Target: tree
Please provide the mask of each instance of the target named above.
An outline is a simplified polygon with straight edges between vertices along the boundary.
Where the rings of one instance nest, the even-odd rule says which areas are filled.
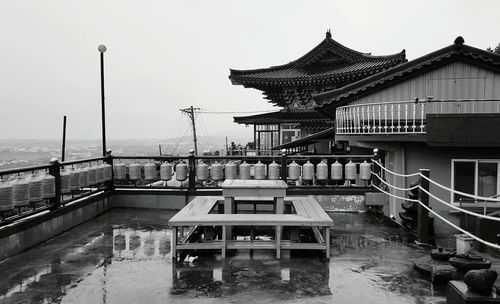
[[[247,149],[254,150],[255,148],[255,142],[251,141],[253,142],[248,142],[246,145]]]
[[[499,54],[500,56],[500,43],[493,49],[490,47],[487,48],[487,51],[497,54]]]

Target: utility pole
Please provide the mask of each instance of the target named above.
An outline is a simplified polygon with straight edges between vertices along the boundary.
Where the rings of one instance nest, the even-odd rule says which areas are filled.
[[[189,106],[191,107],[184,109],[180,109],[181,112],[183,112],[189,116],[191,120],[193,133],[193,140],[194,144],[195,156],[198,156],[197,141],[196,133],[195,118],[195,111],[199,111],[201,109],[199,108],[193,108],[193,106]]]

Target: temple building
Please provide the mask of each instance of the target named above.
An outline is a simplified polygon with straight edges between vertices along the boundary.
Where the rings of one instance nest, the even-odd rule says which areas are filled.
[[[234,85],[242,85],[246,88],[252,88],[262,91],[265,99],[281,109],[275,112],[249,116],[233,117],[236,123],[254,126],[254,140],[256,147],[262,154],[269,153],[273,150],[287,148],[290,153],[307,152],[327,153],[331,151],[331,145],[334,135],[334,120],[316,111],[315,107],[320,105],[311,97],[316,94],[340,88],[403,63],[407,61],[405,57],[405,50],[397,54],[382,56],[373,56],[369,53],[364,53],[353,50],[332,39],[331,31],[327,31],[325,39],[305,55],[287,64],[267,68],[248,70],[239,70],[231,69],[229,78]]]

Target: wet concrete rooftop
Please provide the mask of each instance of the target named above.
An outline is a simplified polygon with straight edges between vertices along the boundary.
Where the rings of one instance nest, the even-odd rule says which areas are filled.
[[[365,213],[329,213],[335,223],[331,231],[332,243],[331,261],[324,260],[321,253],[315,254],[308,251],[303,254],[285,252],[282,260],[275,260],[273,251],[242,251],[229,256],[226,261],[222,261],[219,254],[200,256],[188,263],[173,265],[170,253],[170,230],[167,226],[168,219],[174,215],[173,211],[126,209],[114,209],[54,238],[42,245],[0,263],[0,303],[276,303],[445,303],[445,287],[437,289],[411,269],[413,259],[423,256],[426,252],[414,246],[405,231],[384,222],[381,216]]]

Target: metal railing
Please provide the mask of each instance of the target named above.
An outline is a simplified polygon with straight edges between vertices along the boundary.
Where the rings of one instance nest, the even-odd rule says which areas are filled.
[[[339,107],[336,111],[336,134],[357,134],[361,135],[366,134],[424,134],[426,131],[426,114],[466,114],[489,113],[500,113],[500,100],[496,99],[488,99],[474,100],[470,99],[456,100],[433,100],[429,99],[421,101],[417,99],[414,101],[408,101],[386,102],[362,104],[357,104]]]
[[[56,159],[51,160],[50,164],[3,170],[0,171],[0,224],[5,225],[30,216],[40,213],[53,210],[66,205],[76,200],[111,188],[112,182],[104,180],[104,176],[100,176],[99,166],[105,163],[112,164],[111,156],[61,162]],[[91,168],[95,174],[95,179],[88,179],[84,184],[80,184],[80,172],[85,170],[90,171]],[[78,183],[75,182],[78,177]]]
[[[220,189],[223,182],[227,177],[226,165],[231,164],[236,166],[236,178],[233,174],[230,178],[254,179],[274,179],[278,178],[287,182],[290,188],[324,188],[347,187],[368,187],[369,181],[360,179],[360,165],[364,162],[370,163],[374,155],[288,155],[249,156],[196,156],[192,155],[186,156],[125,156],[113,157],[113,163],[121,162],[127,165],[127,173],[125,178],[117,179],[115,174],[114,185],[118,188],[131,188],[188,189],[192,190],[201,189]],[[144,166],[147,162],[155,165],[154,179],[146,178],[145,168],[141,168],[141,179],[136,176],[130,178],[129,169],[133,162]],[[160,166],[164,163],[170,163],[173,175],[167,180],[160,178]],[[331,165],[336,162],[342,166],[342,177],[333,177]],[[182,163],[188,167],[188,173],[180,177],[176,175],[177,165]],[[222,177],[213,178],[212,167],[215,163],[222,166]],[[270,169],[269,165],[274,162],[279,168],[279,176],[270,177]],[[344,166],[350,162],[351,170],[355,171],[354,178],[346,178]],[[257,164],[265,166],[263,175],[256,172],[255,168]],[[243,164],[250,167],[248,175],[242,173],[241,169]],[[323,173],[318,177],[317,166],[323,162]],[[307,162],[309,167],[308,173],[304,173],[303,167]],[[325,177],[325,164],[328,168]],[[205,163],[206,167],[198,166]]]
[[[192,154],[184,156],[109,156],[62,162],[53,159],[50,164],[5,170],[0,171],[0,226],[43,212],[49,212],[65,206],[75,201],[100,192],[126,188],[131,189],[165,189],[185,191],[194,196],[197,190],[210,190],[219,189],[226,178],[257,179],[280,179],[286,182],[291,189],[318,189],[328,190],[348,189],[367,190],[371,175],[366,175],[366,169],[374,155],[314,155],[300,156],[296,155],[242,156],[196,156]],[[162,164],[170,164],[171,173],[167,179],[161,173]],[[119,164],[125,170],[123,175],[117,175]],[[230,177],[228,170],[229,166],[233,167]],[[217,177],[214,168],[219,167]],[[364,169],[365,175],[361,174]],[[273,168],[271,173],[271,163]]]

